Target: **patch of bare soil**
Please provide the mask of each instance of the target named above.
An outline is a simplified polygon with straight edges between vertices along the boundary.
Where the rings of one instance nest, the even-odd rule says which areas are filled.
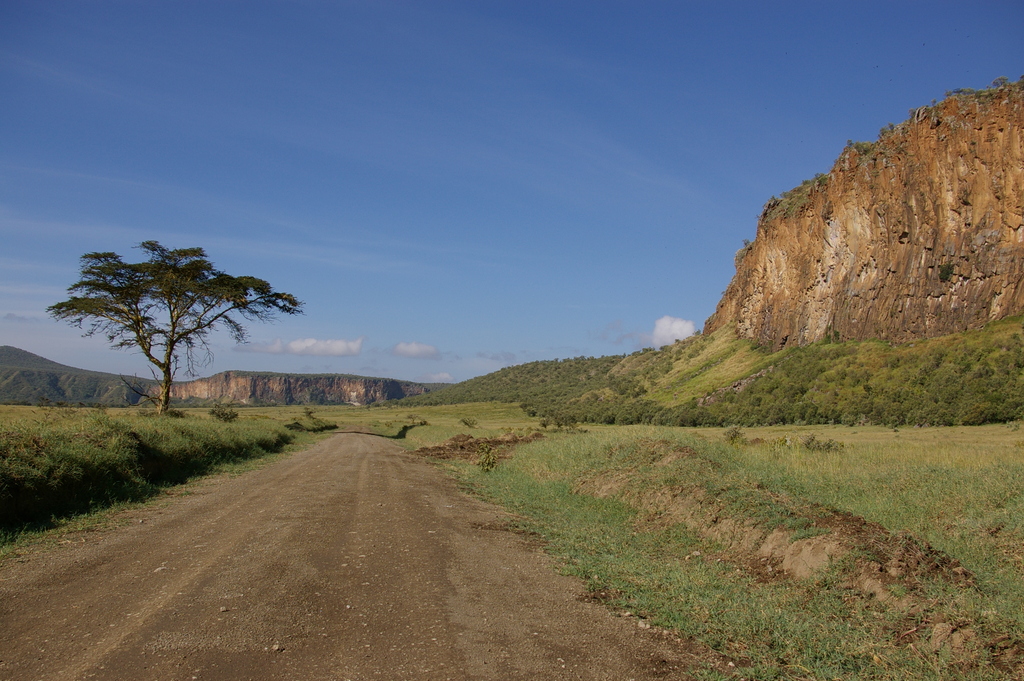
[[[528,435],[508,434],[494,438],[476,438],[468,434],[459,434],[438,445],[424,447],[414,450],[414,454],[445,460],[475,460],[480,457],[484,448],[490,448],[498,459],[511,457],[511,450],[516,446],[522,443],[534,441],[545,437],[539,432],[534,432]]]

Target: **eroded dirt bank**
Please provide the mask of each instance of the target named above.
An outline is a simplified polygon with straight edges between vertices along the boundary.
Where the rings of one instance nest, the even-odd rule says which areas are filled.
[[[461,494],[452,482],[428,464],[383,439],[361,434],[339,434],[304,452],[245,475],[212,479],[187,496],[133,513],[130,525],[74,538],[73,544],[40,550],[0,566],[0,679],[519,679],[618,679],[687,678],[684,669],[716,663],[702,652],[581,599],[581,583],[556,574],[537,545],[505,530],[501,511]]]

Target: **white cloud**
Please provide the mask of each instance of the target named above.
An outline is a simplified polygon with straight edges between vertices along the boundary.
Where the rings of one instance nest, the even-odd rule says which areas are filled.
[[[362,336],[354,340],[334,339],[317,340],[312,338],[292,340],[287,343],[279,339],[267,344],[250,344],[238,347],[240,351],[276,354],[287,354],[321,356],[354,356],[360,354],[365,337]]]
[[[438,373],[432,373],[423,375],[415,379],[419,382],[430,383],[446,383],[455,382],[451,374],[447,372],[440,372]]]
[[[652,340],[654,347],[659,348],[673,343],[677,340],[689,337],[696,332],[696,324],[692,321],[666,315],[656,320]]]
[[[434,346],[416,342],[399,342],[392,350],[392,354],[403,357],[416,358],[437,359],[441,357],[438,349]]]

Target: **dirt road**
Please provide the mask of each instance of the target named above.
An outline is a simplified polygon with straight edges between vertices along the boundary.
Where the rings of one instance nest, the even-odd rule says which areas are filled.
[[[535,542],[505,530],[501,512],[460,492],[441,472],[386,440],[367,435],[340,434],[298,454],[237,477],[220,476],[197,486],[191,494],[132,512],[131,523],[97,533],[82,533],[67,545],[42,549],[0,567],[0,679],[206,680],[263,679],[622,679],[685,678],[682,669],[698,663],[685,646],[582,599],[579,581],[557,575]]]

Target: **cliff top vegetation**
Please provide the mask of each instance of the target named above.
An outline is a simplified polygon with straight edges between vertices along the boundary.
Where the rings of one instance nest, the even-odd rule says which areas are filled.
[[[994,101],[999,97],[1019,97],[1024,95],[1024,74],[1017,82],[1011,81],[1006,77],[996,78],[989,87],[980,89],[960,88],[946,92],[946,99],[941,102],[932,101],[931,105],[911,109],[907,119],[898,124],[890,123],[880,129],[878,138],[874,142],[848,140],[837,164],[850,154],[855,155],[859,164],[867,163],[886,153],[885,141],[893,135],[905,132],[911,124],[925,119],[946,118],[948,122],[956,122],[942,111],[943,102],[952,100],[962,105],[972,103],[984,105]],[[805,180],[800,184],[778,196],[771,197],[762,210],[761,221],[770,221],[784,216],[791,217],[807,204],[812,192],[816,189],[827,186],[830,174],[818,173],[813,178]]]

